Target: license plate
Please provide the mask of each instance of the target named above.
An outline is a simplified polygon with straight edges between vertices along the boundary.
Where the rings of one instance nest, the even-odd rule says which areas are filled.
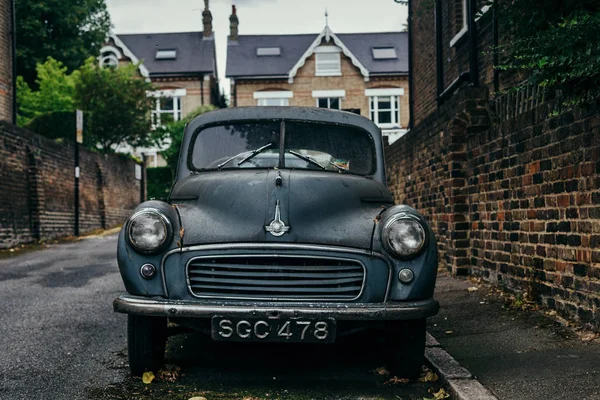
[[[249,319],[224,317],[220,316],[216,316],[212,318],[212,324],[211,335],[213,340],[220,341],[248,341],[281,342],[326,343],[330,343],[334,342],[336,333],[336,322],[333,318],[309,319]]]

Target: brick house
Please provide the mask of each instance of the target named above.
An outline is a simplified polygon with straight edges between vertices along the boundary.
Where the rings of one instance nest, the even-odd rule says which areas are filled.
[[[101,66],[114,67],[131,63],[140,63],[139,73],[154,84],[157,90],[152,94],[156,100],[152,115],[153,125],[158,126],[167,122],[180,119],[202,105],[217,105],[220,97],[216,59],[214,32],[212,26],[212,15],[208,7],[208,0],[205,0],[205,8],[203,12],[203,30],[195,32],[126,34],[111,34],[101,50],[98,59]],[[133,149],[122,145],[117,151],[133,153],[140,157],[143,152],[147,157],[147,166],[164,166],[165,162],[160,155],[161,148],[139,148]]]
[[[231,105],[236,106],[275,105],[321,107],[339,109],[358,113],[375,121],[392,142],[405,133],[409,123],[408,58],[408,34],[403,32],[336,34],[327,25],[320,34],[276,35],[238,35],[239,19],[234,5],[230,20],[230,35],[228,39],[226,76],[231,79]]]
[[[14,48],[14,8],[12,0],[0,0],[0,120],[8,121],[14,123],[14,98],[13,94],[14,88]]]
[[[561,316],[600,327],[600,177],[600,109],[597,104],[556,113],[560,104],[541,95],[538,87],[525,87],[517,92],[502,93],[503,89],[514,87],[523,80],[519,75],[493,69],[501,61],[490,50],[505,37],[494,6],[488,6],[481,0],[411,0],[409,4],[410,90],[411,130],[386,150],[387,177],[396,201],[414,206],[430,221],[437,236],[441,266],[455,275],[474,275],[557,311]]]

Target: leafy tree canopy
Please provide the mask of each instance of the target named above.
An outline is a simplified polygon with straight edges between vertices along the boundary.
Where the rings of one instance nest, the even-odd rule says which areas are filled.
[[[76,71],[71,74],[67,74],[67,68],[60,62],[50,57],[44,63],[36,65],[37,76],[36,83],[39,90],[33,91],[21,75],[17,79],[17,102],[19,106],[18,121],[18,126],[23,126],[29,122],[32,118],[49,112],[62,111],[71,111],[75,109],[74,99],[76,82],[79,78],[79,72]]]
[[[596,101],[600,98],[600,9],[598,0],[506,0],[498,2],[501,27],[508,30],[507,41],[498,49],[505,57],[505,63],[498,68],[503,70],[521,72],[526,76],[526,84],[538,85],[553,91],[558,89],[563,93],[565,100],[571,104]]]
[[[70,72],[80,67],[88,57],[97,55],[109,31],[111,24],[109,14],[104,0],[15,0],[17,39],[17,75],[21,76],[30,85],[34,85],[36,77],[36,67],[38,63],[43,63],[49,56],[61,62]]]
[[[91,130],[85,133],[90,136],[98,148],[104,152],[113,152],[115,146],[126,143],[132,146],[150,146],[155,144],[163,138],[160,132],[152,132],[149,111],[153,104],[152,98],[147,95],[147,91],[154,90],[152,84],[139,77],[137,70],[137,65],[132,64],[115,68],[101,68],[94,58],[89,58],[79,72],[79,76],[76,83],[74,100],[77,107],[93,115]]]
[[[149,111],[153,104],[153,99],[147,96],[147,91],[152,90],[153,86],[138,75],[136,65],[122,66],[117,69],[101,68],[94,58],[89,58],[81,68],[68,75],[66,67],[60,62],[49,57],[46,62],[37,66],[37,75],[36,84],[39,90],[32,90],[22,77],[18,78],[17,100],[19,108],[18,121],[20,127],[30,122],[32,118],[52,112],[67,112],[82,108],[88,121],[84,134],[85,142],[93,149],[105,152],[113,152],[116,146],[124,143],[134,146],[149,146],[160,143],[165,137],[165,131],[152,131]]]

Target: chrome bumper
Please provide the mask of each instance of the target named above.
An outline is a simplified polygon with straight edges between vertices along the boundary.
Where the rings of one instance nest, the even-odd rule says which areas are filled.
[[[347,303],[343,304],[325,303],[306,305],[299,305],[276,303],[257,305],[240,304],[240,305],[180,301],[157,298],[147,298],[129,295],[122,295],[113,301],[114,311],[122,313],[151,316],[181,317],[196,318],[209,318],[216,315],[235,317],[247,317],[274,318],[284,317],[293,318],[307,318],[330,317],[340,320],[403,320],[422,319],[435,315],[439,309],[439,303],[433,299],[416,301],[378,303],[371,304],[365,303]]]

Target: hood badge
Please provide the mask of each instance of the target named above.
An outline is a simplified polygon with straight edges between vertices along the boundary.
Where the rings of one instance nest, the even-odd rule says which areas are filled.
[[[265,230],[270,233],[275,237],[279,237],[289,231],[290,227],[285,224],[281,219],[280,212],[280,202],[281,201],[277,200],[275,211],[275,216],[273,221],[269,225],[265,226]]]

